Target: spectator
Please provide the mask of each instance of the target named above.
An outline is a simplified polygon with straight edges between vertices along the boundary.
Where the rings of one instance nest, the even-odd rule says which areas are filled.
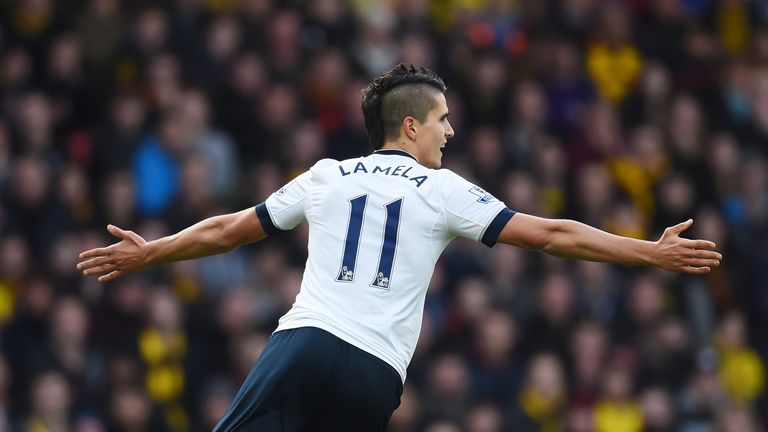
[[[62,374],[55,370],[48,370],[37,375],[33,381],[33,386],[30,391],[32,400],[31,407],[31,413],[19,426],[20,430],[29,431],[41,430],[60,431],[69,430],[72,424],[71,415],[72,403],[70,386]]]
[[[605,2],[602,7],[599,16],[599,33],[589,46],[586,58],[587,69],[602,98],[610,102],[619,102],[629,94],[640,74],[642,66],[642,55],[635,45],[631,42],[632,28],[632,17],[620,2]]]
[[[638,432],[644,430],[643,414],[640,406],[633,396],[634,378],[633,380],[634,366],[630,352],[621,350],[614,353],[613,358],[609,360],[602,378],[601,395],[594,407],[595,432],[621,431]]]
[[[765,386],[765,369],[755,352],[745,344],[746,338],[744,318],[739,311],[733,310],[726,314],[720,324],[718,333],[716,337],[717,345],[721,358],[719,373],[725,391],[731,400],[737,403],[747,403],[753,401]]]
[[[524,381],[524,385],[519,393],[519,397],[511,411],[510,427],[515,430],[544,430],[557,427],[563,420],[567,392],[562,364],[558,357],[554,354],[545,352],[534,356],[529,362]]]

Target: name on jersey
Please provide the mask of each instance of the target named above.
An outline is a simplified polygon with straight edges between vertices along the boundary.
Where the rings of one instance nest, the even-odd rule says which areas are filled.
[[[354,168],[349,171],[345,171],[343,166],[339,165],[339,169],[343,177],[352,174],[362,173],[371,174],[376,174],[401,177],[411,181],[415,182],[417,187],[419,187],[429,178],[425,175],[413,176],[408,173],[414,168],[401,165],[394,167],[391,166],[383,167],[377,165],[370,168],[365,166],[362,162],[358,162]]]

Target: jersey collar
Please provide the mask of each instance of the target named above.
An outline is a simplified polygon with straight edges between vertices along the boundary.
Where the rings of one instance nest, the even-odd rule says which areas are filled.
[[[409,157],[418,162],[418,161],[415,156],[405,151],[397,149],[379,149],[381,150],[376,150],[373,152],[374,154],[389,155],[397,155]]]

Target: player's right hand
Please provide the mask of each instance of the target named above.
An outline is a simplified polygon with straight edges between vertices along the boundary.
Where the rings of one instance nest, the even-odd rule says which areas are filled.
[[[147,266],[146,245],[146,240],[134,232],[123,230],[113,225],[108,225],[107,229],[109,233],[121,240],[107,247],[97,248],[82,252],[79,256],[80,261],[77,265],[77,269],[87,276],[100,274],[98,282],[107,282],[140,270]]]

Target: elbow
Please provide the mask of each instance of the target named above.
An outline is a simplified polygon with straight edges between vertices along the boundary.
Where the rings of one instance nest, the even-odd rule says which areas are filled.
[[[557,244],[551,241],[546,241],[548,242],[543,243],[538,249],[548,254],[557,256],[560,249],[557,245]]]
[[[536,248],[548,254],[559,256],[563,249],[563,244],[565,241],[565,235],[566,231],[565,221],[561,220],[550,220],[544,230],[536,236]]]
[[[538,250],[549,253],[553,246],[553,236],[548,232],[537,232],[529,234],[516,243],[516,246],[531,250]]]
[[[538,250],[542,251],[547,252],[550,245],[550,241],[546,236],[540,235],[535,235],[523,240],[517,245],[525,249],[534,250]]]
[[[213,221],[214,225],[212,232],[213,237],[211,240],[215,248],[221,252],[225,252],[236,248],[238,245],[235,234],[231,228],[231,224],[228,224],[221,220]]]
[[[230,233],[226,232],[229,230],[224,229],[224,233],[220,239],[218,244],[220,248],[223,252],[229,251],[238,247],[240,243],[236,239],[236,237]]]

